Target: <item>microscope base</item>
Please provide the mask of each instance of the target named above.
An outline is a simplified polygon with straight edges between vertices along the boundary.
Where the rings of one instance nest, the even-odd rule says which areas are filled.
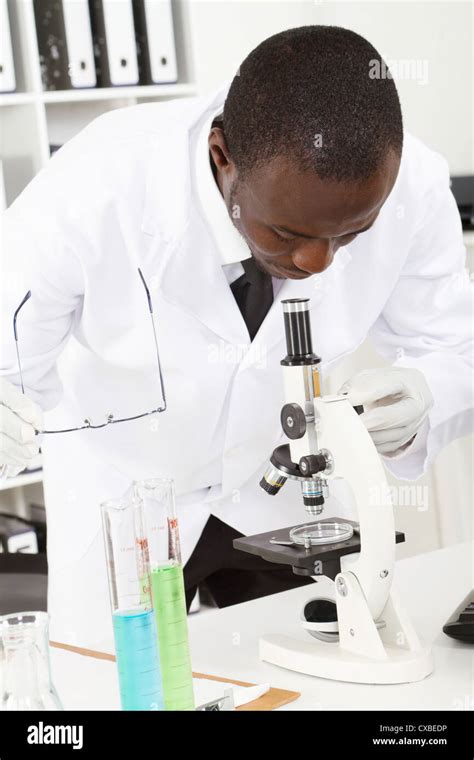
[[[348,682],[378,684],[396,684],[420,681],[429,675],[433,669],[431,650],[427,647],[423,647],[416,651],[409,651],[396,647],[385,646],[387,656],[385,660],[371,660],[343,650],[335,643],[308,641],[301,641],[281,634],[272,634],[260,639],[259,651],[260,659],[283,668],[322,678]]]

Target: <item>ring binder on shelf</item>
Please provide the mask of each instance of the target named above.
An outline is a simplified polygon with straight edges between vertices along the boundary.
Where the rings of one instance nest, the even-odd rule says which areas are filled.
[[[133,13],[131,0],[89,0],[97,75],[99,83],[102,87],[138,84],[139,80]]]
[[[3,166],[3,162],[0,158],[0,212],[2,213],[6,210],[7,206],[7,202],[5,186]]]
[[[44,90],[56,90],[69,89],[71,85],[68,73],[68,62],[64,19],[62,5],[52,0],[34,0],[34,11],[42,81]]]
[[[58,90],[76,88],[95,87],[96,80],[88,4],[88,0],[34,0],[34,10],[43,88],[47,90]]]
[[[8,10],[7,0],[0,0],[0,92],[4,93],[16,91],[16,82],[12,47],[11,34]]]
[[[133,0],[139,70],[141,84],[175,83],[178,77],[173,24],[171,0]]]
[[[63,0],[63,7],[69,65],[69,73],[73,88],[95,87],[97,83],[96,76],[88,0]]]

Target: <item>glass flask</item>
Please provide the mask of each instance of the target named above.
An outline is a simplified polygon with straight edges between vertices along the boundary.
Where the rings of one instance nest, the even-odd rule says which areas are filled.
[[[23,612],[0,616],[0,710],[62,710],[63,708],[51,679],[49,652],[48,617],[47,612]]]

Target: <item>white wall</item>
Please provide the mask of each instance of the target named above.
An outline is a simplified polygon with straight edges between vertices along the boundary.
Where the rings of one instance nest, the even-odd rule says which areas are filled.
[[[473,132],[472,105],[473,78],[472,17],[472,3],[444,1],[422,2],[399,0],[381,1],[306,0],[188,0],[191,14],[191,28],[198,86],[202,93],[218,86],[224,80],[232,77],[243,59],[263,39],[285,29],[307,24],[332,24],[352,29],[367,38],[387,60],[410,61],[416,77],[396,79],[402,103],[406,129],[445,155],[454,174],[473,173],[474,165],[471,138]],[[428,77],[426,84],[422,84],[425,65]],[[416,65],[422,76],[416,76]]]

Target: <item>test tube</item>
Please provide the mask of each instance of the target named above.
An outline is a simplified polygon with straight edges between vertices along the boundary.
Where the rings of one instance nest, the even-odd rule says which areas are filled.
[[[178,522],[176,515],[173,480],[160,478],[140,481],[135,483],[135,493],[143,502],[146,529],[149,541],[152,598],[156,621],[158,636],[165,710],[194,710],[195,706],[189,645],[183,570],[181,558]]]
[[[101,505],[102,519],[108,575],[110,597],[121,703],[123,710],[164,710],[157,635],[151,595],[148,544],[145,529],[142,501],[134,497],[110,500]]]

